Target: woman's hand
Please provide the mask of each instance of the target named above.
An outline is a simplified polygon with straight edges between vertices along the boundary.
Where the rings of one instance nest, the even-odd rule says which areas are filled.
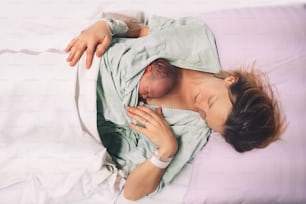
[[[140,106],[136,107],[127,107],[127,114],[133,119],[134,119],[145,126],[143,127],[138,126],[132,123],[129,124],[132,128],[148,137],[150,141],[156,145],[159,149],[159,155],[166,157],[173,157],[177,150],[177,142],[168,123],[163,117],[161,108],[158,108],[156,112],[144,106]],[[129,200],[136,200],[148,194],[153,192],[159,184],[161,178],[166,169],[157,167],[149,160],[147,160],[136,167],[129,175],[125,184],[124,191],[124,197]]]
[[[70,42],[65,49],[66,52],[70,52],[68,57],[66,61],[70,63],[70,66],[74,66],[79,60],[82,55],[86,50],[86,67],[89,68],[91,66],[95,52],[98,57],[101,57],[105,51],[106,51],[110,44],[112,39],[108,25],[105,21],[98,21],[86,29],[79,35]]]
[[[139,132],[148,137],[149,140],[159,148],[159,153],[164,156],[169,157],[173,157],[177,150],[177,142],[169,125],[163,117],[161,108],[158,108],[156,112],[144,106],[140,106],[136,107],[127,107],[127,114],[133,119],[144,125],[144,127],[138,126],[132,123],[129,124],[133,129]]]

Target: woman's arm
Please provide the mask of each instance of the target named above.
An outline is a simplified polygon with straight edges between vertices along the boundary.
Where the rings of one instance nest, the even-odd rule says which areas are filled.
[[[137,200],[151,193],[156,189],[160,182],[162,176],[165,170],[154,166],[149,160],[146,160],[145,162],[137,166],[129,175],[126,182],[124,189],[124,197],[129,200]]]
[[[136,23],[130,22],[125,21],[125,22],[129,28],[128,32],[122,37],[134,38],[143,37],[147,35],[148,35],[149,31],[149,27],[147,26],[140,25]]]
[[[69,62],[70,66],[74,66],[79,60],[82,55],[86,50],[86,67],[90,69],[93,59],[95,53],[100,58],[107,49],[111,43],[112,37],[110,33],[110,29],[108,23],[104,20],[100,20],[95,23],[83,31],[66,46],[65,51],[70,52],[67,58],[67,62]],[[129,37],[134,38],[141,37],[147,35],[149,30],[148,27],[140,25],[135,23],[129,22],[125,22],[129,29],[127,33],[121,37]]]
[[[157,146],[158,150],[160,156],[166,158],[170,158],[174,156],[176,152],[178,147],[177,142],[167,121],[163,118],[162,113],[160,108],[155,112],[148,108],[141,106],[136,107],[129,107],[127,110],[127,114],[132,118],[145,125],[143,127],[137,126],[134,124],[130,124],[131,127],[137,131],[148,137],[151,142]],[[136,200],[141,198],[153,192],[159,184],[162,176],[166,169],[155,166],[150,160],[146,160],[146,161],[135,168],[130,174],[127,179],[124,190],[124,198],[131,200]]]

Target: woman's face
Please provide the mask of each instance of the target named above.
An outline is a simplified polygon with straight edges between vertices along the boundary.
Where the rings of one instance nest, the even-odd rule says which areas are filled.
[[[195,108],[197,112],[199,112],[200,116],[206,121],[209,127],[218,132],[223,133],[224,129],[224,125],[228,117],[232,110],[233,105],[230,98],[230,94],[229,89],[231,84],[232,84],[236,81],[236,77],[230,76],[224,79],[220,79],[215,77],[207,78],[202,84],[200,89],[195,98]]]

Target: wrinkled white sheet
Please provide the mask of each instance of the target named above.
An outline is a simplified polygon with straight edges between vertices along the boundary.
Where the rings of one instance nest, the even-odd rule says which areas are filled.
[[[0,55],[1,66],[0,71],[0,181],[0,203],[36,203],[74,203],[78,201],[89,201],[98,197],[102,201],[109,203],[113,202],[116,198],[121,186],[117,182],[121,178],[112,164],[107,161],[108,157],[105,149],[96,138],[96,133],[83,125],[80,115],[92,118],[94,124],[96,112],[87,104],[95,104],[95,97],[91,97],[95,90],[85,79],[87,75],[83,75],[83,78],[76,81],[76,75],[77,69],[68,67],[65,63],[65,55],[56,53],[47,52],[33,55],[21,53],[6,53]],[[82,92],[89,86],[92,92]],[[78,103],[82,103],[82,111],[78,110]],[[78,83],[82,84],[82,87]]]

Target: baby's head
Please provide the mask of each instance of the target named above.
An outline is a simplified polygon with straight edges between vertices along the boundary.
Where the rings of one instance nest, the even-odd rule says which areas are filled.
[[[174,86],[177,78],[177,72],[176,67],[168,63],[167,60],[161,58],[154,61],[147,66],[143,75],[141,79],[140,78],[139,91],[139,95],[141,99],[145,100],[148,98],[158,98],[163,96],[169,92]]]

